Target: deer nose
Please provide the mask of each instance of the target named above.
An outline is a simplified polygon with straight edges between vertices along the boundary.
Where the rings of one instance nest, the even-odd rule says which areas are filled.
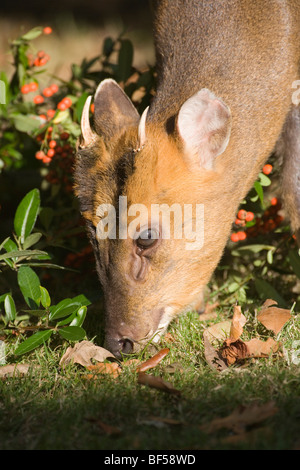
[[[122,338],[107,337],[105,341],[105,346],[109,351],[113,353],[116,358],[121,359],[123,354],[129,354],[133,352],[133,341],[129,338],[124,337]]]

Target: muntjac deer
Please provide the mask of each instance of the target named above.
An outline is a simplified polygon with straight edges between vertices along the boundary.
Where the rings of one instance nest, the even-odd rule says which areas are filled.
[[[90,96],[85,105],[82,116],[82,136],[79,142],[76,167],[76,189],[95,254],[98,274],[104,291],[106,310],[106,347],[120,357],[124,353],[137,351],[149,340],[157,341],[172,319],[179,313],[193,309],[201,309],[204,289],[219,261],[228,238],[239,203],[250,189],[270,153],[275,151],[283,157],[282,188],[293,231],[300,240],[300,108],[292,104],[293,84],[299,77],[300,41],[300,0],[158,0],[154,25],[158,80],[157,92],[148,110],[140,117],[132,103],[117,83],[110,79],[101,82],[94,96],[94,124],[92,129],[89,120]],[[174,236],[181,231],[182,236]]]

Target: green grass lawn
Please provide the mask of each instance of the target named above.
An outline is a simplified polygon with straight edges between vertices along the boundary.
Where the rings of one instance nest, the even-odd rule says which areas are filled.
[[[100,376],[95,380],[87,380],[85,369],[77,365],[59,368],[59,360],[66,348],[54,348],[42,347],[23,357],[22,361],[39,367],[27,376],[0,379],[0,449],[65,449],[142,450],[253,449],[300,449],[300,366],[291,362],[294,341],[300,339],[299,329],[300,319],[295,314],[279,334],[283,352],[267,358],[252,359],[221,372],[212,369],[205,360],[202,337],[204,329],[212,322],[200,322],[197,314],[191,313],[177,319],[168,329],[175,340],[171,343],[162,341],[160,347],[170,347],[170,353],[150,373],[160,376],[182,392],[180,396],[170,394],[138,384],[134,367],[124,367],[121,375],[116,379],[106,376]],[[274,414],[259,422],[232,429],[220,429],[210,432],[207,426],[213,420],[231,415],[233,411],[247,409],[256,403],[264,409],[270,401],[274,402]],[[247,315],[250,327],[246,335],[254,333],[252,312]],[[214,323],[229,317],[222,311]],[[146,352],[142,359],[146,359],[152,355]]]

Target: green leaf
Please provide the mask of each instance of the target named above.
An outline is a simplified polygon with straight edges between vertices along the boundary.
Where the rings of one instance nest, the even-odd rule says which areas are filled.
[[[120,42],[121,42],[121,46],[119,51],[118,60],[118,79],[121,81],[125,82],[130,76],[132,72],[133,50],[133,46],[130,40],[126,39],[121,39]]]
[[[9,293],[8,295],[6,295],[4,303],[4,307],[6,315],[6,320],[9,321],[14,321],[16,317],[16,310],[15,303],[13,299]]]
[[[41,35],[43,30],[42,27],[35,27],[22,36],[21,35],[21,39],[25,41],[29,41],[35,39]]]
[[[51,299],[49,293],[47,289],[41,286],[40,285],[41,298],[40,298],[42,306],[45,308],[48,308],[51,304]]]
[[[274,247],[270,245],[258,244],[255,244],[251,245],[247,245],[240,247],[234,251],[242,252],[240,251],[249,251],[253,253],[259,253],[260,251],[267,250],[269,251],[270,250],[274,251],[275,249]]]
[[[48,253],[40,250],[18,250],[14,251],[11,251],[7,253],[0,255],[0,260],[8,259],[13,258],[22,258],[20,257],[28,258],[28,257],[32,258],[36,258],[40,259],[40,257],[47,257],[46,259],[50,259],[48,258]]]
[[[266,281],[262,279],[255,279],[255,286],[256,290],[261,298],[264,300],[269,299],[275,300],[278,304],[279,306],[283,307],[287,307],[286,301],[283,298],[271,284]]]
[[[4,239],[0,246],[0,250],[1,252],[2,248],[4,248],[7,250],[5,251],[10,251],[5,248],[6,243],[9,243],[10,240],[13,244],[14,243],[8,236],[6,239],[5,237],[5,241]],[[17,245],[15,243],[15,245],[17,249]]]
[[[37,308],[40,302],[41,293],[40,288],[40,281],[38,277],[34,271],[28,266],[21,266],[18,271],[18,282],[20,289],[27,304],[30,308],[35,309]]]
[[[264,197],[262,185],[257,181],[254,184],[254,188],[256,192],[259,197],[261,204],[262,205],[263,205]]]
[[[269,177],[262,173],[260,173],[259,176],[261,185],[265,187],[269,186],[270,184],[271,186],[271,181]]]
[[[87,307],[85,306],[83,306],[79,308],[75,315],[70,324],[70,326],[77,326],[81,327],[85,319],[87,311]]]
[[[79,302],[81,306],[88,306],[92,303],[91,302],[84,294],[81,294],[73,298],[73,301]]]
[[[37,243],[40,239],[42,237],[42,233],[36,232],[37,233],[30,234],[25,240],[23,244],[23,247],[25,250],[29,248],[33,245]]]
[[[17,355],[21,355],[30,351],[34,349],[45,342],[49,339],[53,332],[53,330],[47,330],[45,331],[41,331],[36,333],[29,338],[27,339],[16,348],[15,353]]]
[[[297,248],[296,250],[290,250],[288,255],[290,263],[294,272],[300,280],[300,257],[298,253],[298,252]]]
[[[71,341],[79,341],[83,339],[86,335],[86,333],[84,329],[78,326],[68,326],[59,330],[59,334],[65,339]]]
[[[28,114],[27,114],[14,113],[10,116],[13,121],[14,125],[18,131],[26,133],[30,133],[30,134],[35,131],[40,127],[40,121],[36,116]]]
[[[21,238],[21,243],[23,243],[34,227],[39,210],[40,204],[40,194],[38,189],[33,189],[24,197],[17,208],[14,220],[14,226],[17,236]]]
[[[50,321],[67,316],[71,314],[81,306],[80,302],[77,301],[73,299],[68,298],[63,300],[56,305],[55,305],[50,308],[50,312],[49,319]]]

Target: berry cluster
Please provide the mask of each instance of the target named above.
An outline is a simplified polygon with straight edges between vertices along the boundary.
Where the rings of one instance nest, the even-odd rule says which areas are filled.
[[[33,54],[29,54],[27,55],[28,63],[29,67],[34,67],[32,66],[39,67],[46,65],[50,58],[51,57],[42,50],[39,51],[37,53],[35,57]]]
[[[283,216],[278,213],[281,208],[281,203],[276,197],[272,197],[269,208],[265,211],[261,217],[256,217],[252,212],[248,212],[244,210],[239,210],[237,217],[235,221],[235,225],[241,227],[246,227],[244,231],[239,231],[231,234],[231,241],[234,242],[242,241],[248,238],[253,238],[261,234],[265,234],[270,232],[274,230],[279,227],[283,220]],[[252,222],[253,220],[256,222],[252,225],[247,227],[247,222]]]
[[[252,238],[262,234],[268,233],[276,229],[283,221],[283,216],[279,214],[281,208],[281,204],[276,197],[273,197],[270,202],[270,207],[265,211],[261,217],[255,217],[254,213],[252,212],[241,209],[238,213],[235,222],[235,226],[240,228],[245,227],[244,231],[239,231],[231,234],[231,242],[235,242],[243,241],[247,238]],[[273,168],[271,164],[265,164],[262,171],[265,175],[269,175],[272,172]],[[248,225],[247,223],[254,221]]]
[[[45,163],[50,163],[52,159],[55,155],[64,158],[68,157],[70,152],[72,149],[70,145],[66,142],[70,135],[66,132],[59,132],[59,130],[53,131],[53,127],[49,126],[44,134],[40,134],[36,137],[37,142],[42,142],[42,150],[37,151],[35,155],[36,159],[41,160]]]
[[[275,197],[271,199],[270,206],[264,213],[261,217],[257,217],[255,221],[255,225],[251,227],[247,228],[247,237],[252,238],[257,236],[261,234],[266,234],[274,230],[279,227],[283,220],[283,216],[278,213],[281,208],[281,202]]]

